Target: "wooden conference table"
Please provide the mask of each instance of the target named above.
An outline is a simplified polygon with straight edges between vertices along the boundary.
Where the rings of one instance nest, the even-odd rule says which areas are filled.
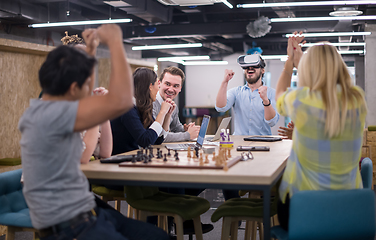
[[[270,146],[270,152],[252,152],[255,160],[241,161],[229,168],[228,171],[213,169],[162,168],[142,167],[119,167],[118,164],[102,164],[98,161],[94,161],[87,164],[81,165],[81,169],[92,184],[100,184],[132,185],[143,186],[174,187],[197,188],[228,189],[240,189],[259,190],[263,192],[264,220],[264,239],[270,239],[270,195],[271,189],[281,176],[285,167],[287,159],[290,153],[292,142],[291,140],[286,140],[275,142],[252,142],[243,140],[244,136],[231,136],[234,143],[234,147],[231,151],[231,156],[237,156],[242,153],[235,150],[237,146]],[[135,150],[126,154],[134,154]],[[163,147],[164,144],[155,147]]]

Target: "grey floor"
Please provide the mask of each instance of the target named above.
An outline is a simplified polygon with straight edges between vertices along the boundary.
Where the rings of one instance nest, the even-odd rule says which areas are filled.
[[[207,189],[199,196],[206,198],[210,202],[211,206],[210,210],[201,216],[202,223],[211,223],[215,226],[213,230],[203,235],[204,240],[217,240],[221,238],[222,219],[215,223],[212,223],[210,218],[212,214],[219,205],[224,202],[224,199],[221,190],[211,189]],[[32,233],[26,232],[17,232],[14,240],[32,240]],[[244,239],[245,221],[239,228],[238,235],[238,239]],[[126,216],[127,210],[127,202],[122,202],[121,212]],[[184,236],[184,240],[188,240],[189,239],[188,235]],[[5,240],[5,236],[0,236],[0,240]],[[114,206],[114,202],[109,202],[110,205]],[[195,236],[192,237],[195,239]]]

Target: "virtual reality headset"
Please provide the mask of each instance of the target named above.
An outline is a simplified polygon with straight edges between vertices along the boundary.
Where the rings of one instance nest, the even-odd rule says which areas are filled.
[[[254,54],[250,55],[242,55],[238,57],[237,61],[240,66],[244,69],[251,67],[260,68],[258,67],[264,68],[266,65],[265,61],[261,58],[260,54]]]

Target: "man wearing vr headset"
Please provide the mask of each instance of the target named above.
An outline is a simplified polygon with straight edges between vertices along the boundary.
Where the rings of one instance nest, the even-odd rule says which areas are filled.
[[[275,89],[265,86],[262,80],[262,78],[265,72],[265,62],[258,53],[251,55],[243,55],[239,57],[237,61],[244,70],[244,75],[247,82],[245,85],[233,88],[227,91],[228,82],[234,77],[234,71],[226,69],[224,78],[219,89],[216,100],[216,110],[219,112],[224,112],[234,106],[235,126],[234,135],[271,135],[271,128],[279,121],[279,115],[276,110],[275,101]]]

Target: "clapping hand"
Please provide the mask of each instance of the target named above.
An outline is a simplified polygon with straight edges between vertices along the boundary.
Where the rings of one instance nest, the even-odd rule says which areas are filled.
[[[289,58],[293,60],[293,66],[297,68],[300,60],[303,54],[302,48],[299,44],[301,43],[304,44],[307,42],[304,40],[304,36],[301,34],[304,32],[300,31],[299,34],[299,36],[297,31],[295,31],[293,36],[289,37],[288,41],[287,54]]]

